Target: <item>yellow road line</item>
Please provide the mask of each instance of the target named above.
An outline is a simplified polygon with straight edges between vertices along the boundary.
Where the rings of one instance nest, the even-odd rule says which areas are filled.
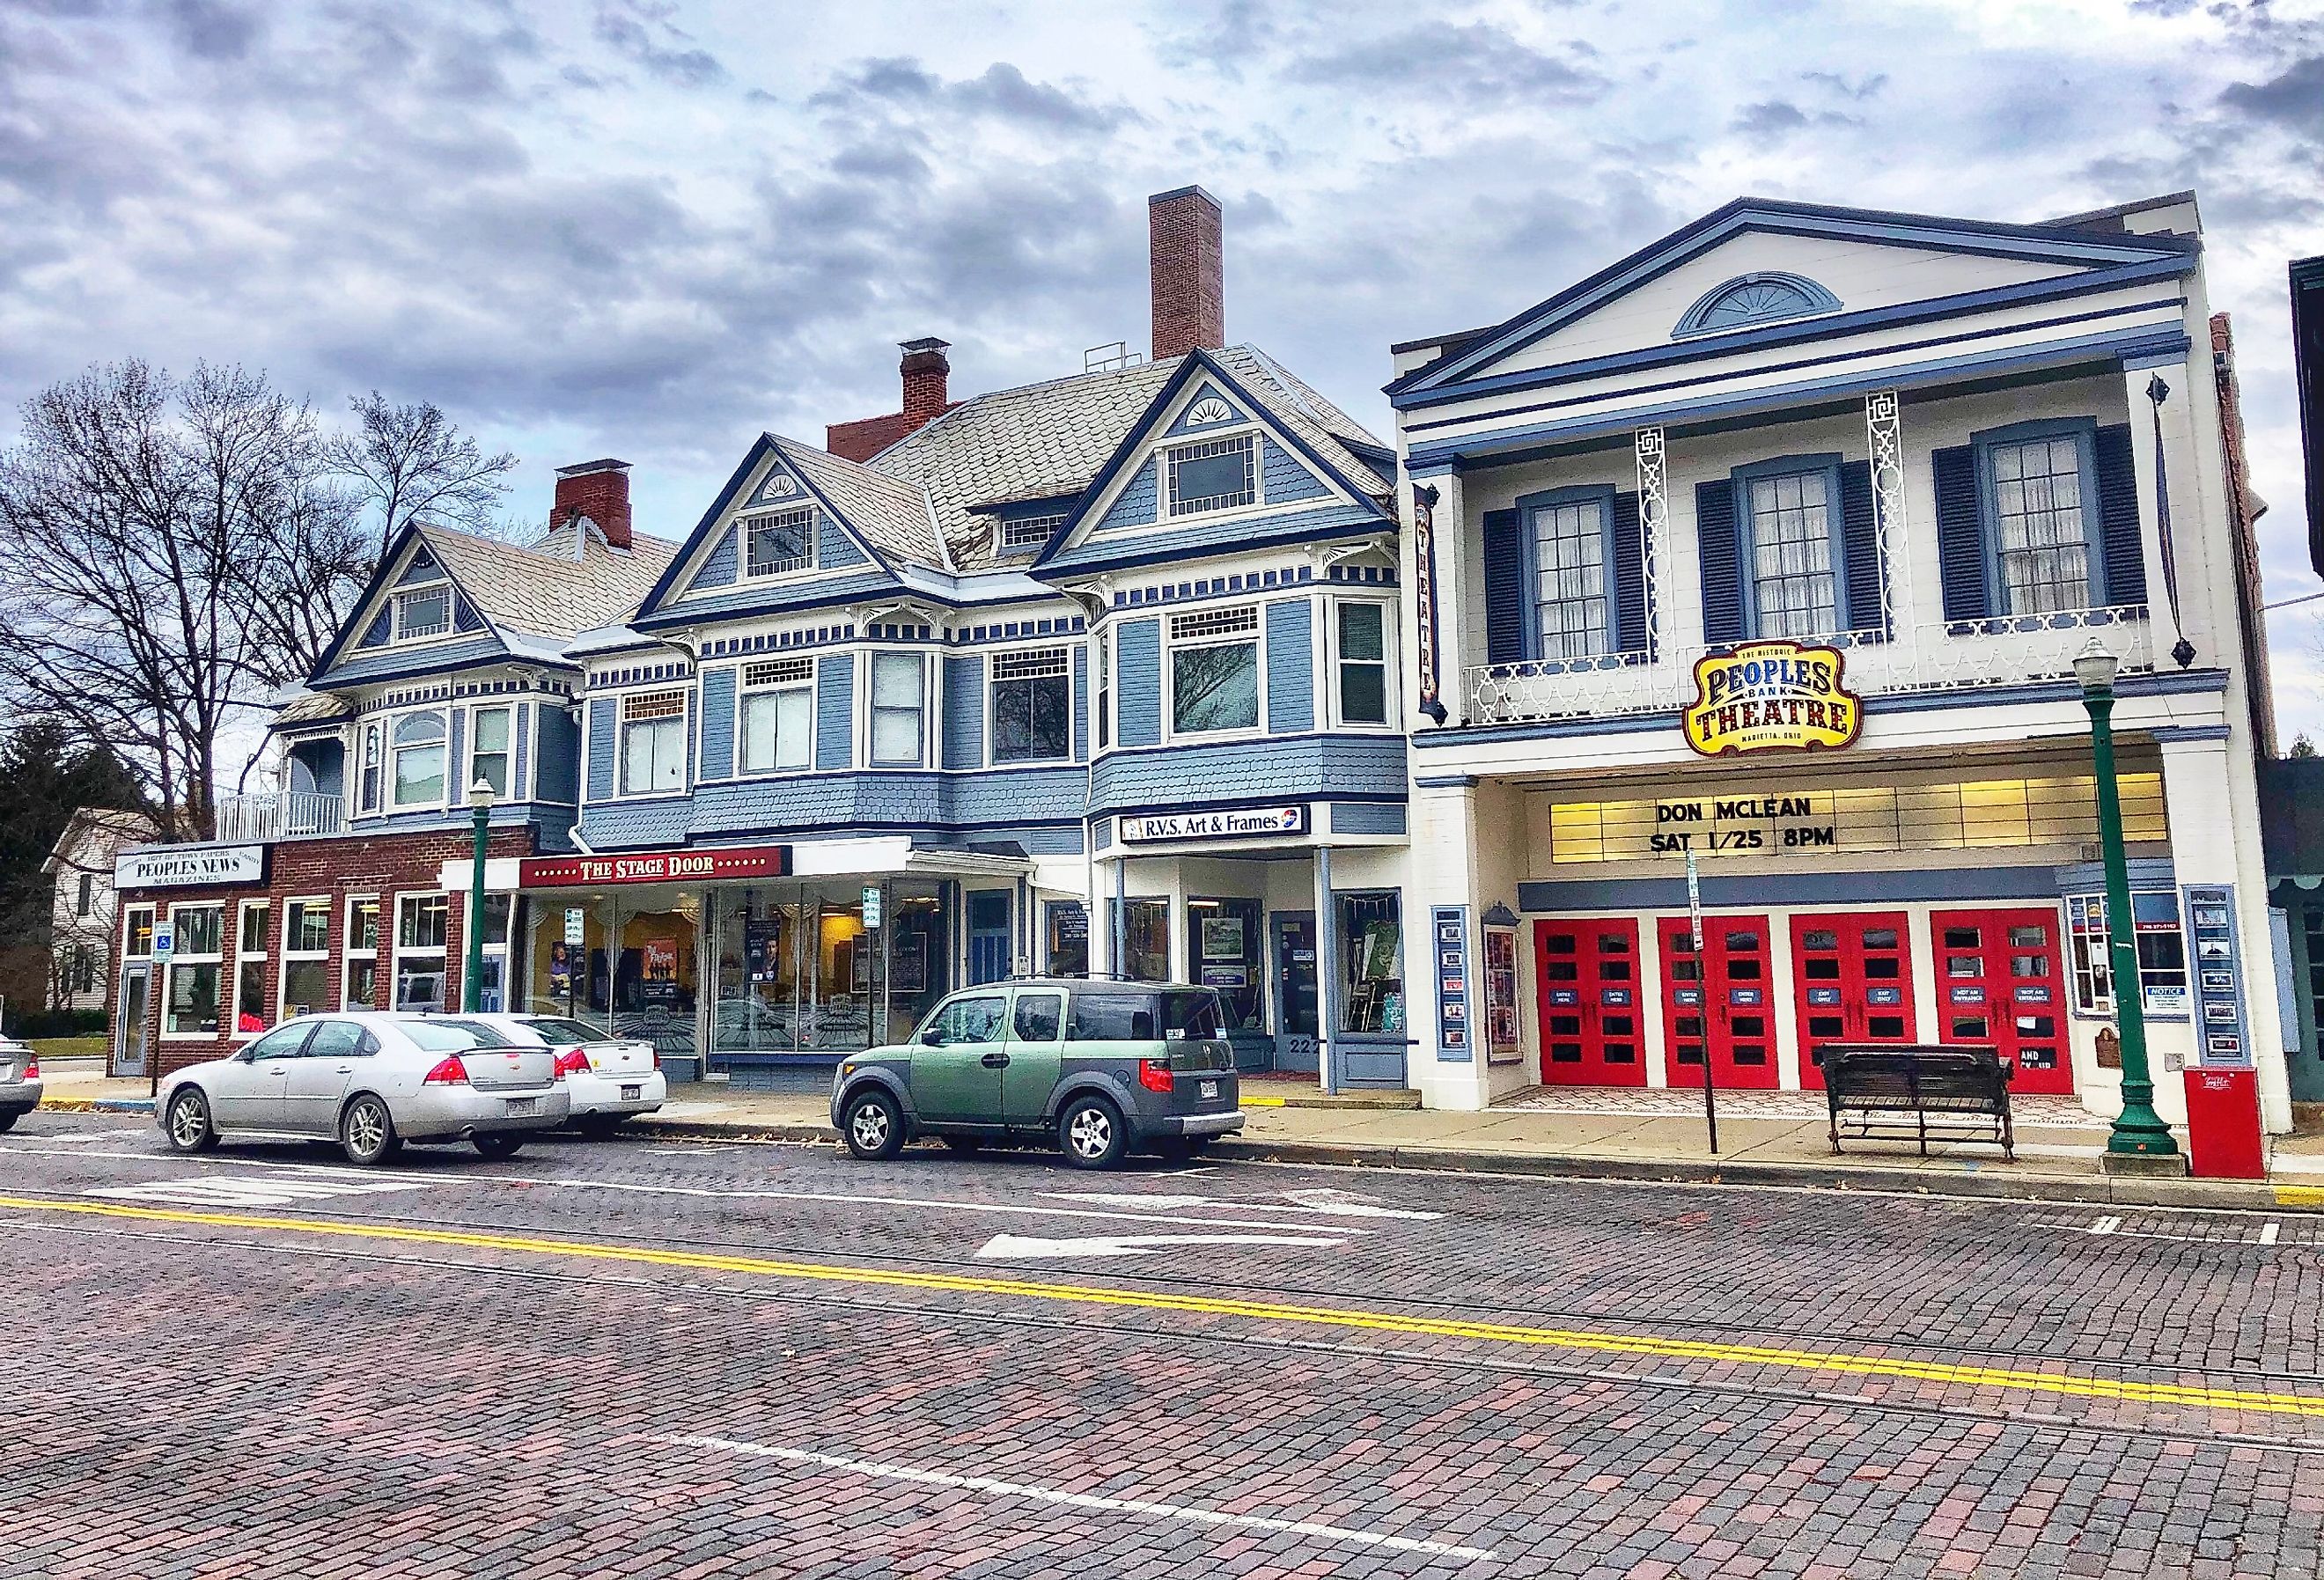
[[[1032,1300],[1157,1310],[1685,1361],[1732,1363],[1950,1384],[2153,1405],[2324,1417],[2324,1398],[1863,1354],[1585,1330],[1541,1327],[1336,1307],[1016,1279],[839,1265],[642,1246],[357,1222],[0,1197],[0,1209],[320,1235],[558,1256],[795,1280],[1000,1296]]]

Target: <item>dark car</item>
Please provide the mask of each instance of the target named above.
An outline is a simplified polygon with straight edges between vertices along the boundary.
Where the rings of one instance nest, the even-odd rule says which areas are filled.
[[[831,1116],[849,1150],[861,1159],[890,1159],[910,1139],[933,1134],[963,1150],[988,1141],[1041,1141],[1056,1145],[1074,1166],[1089,1169],[1111,1168],[1133,1150],[1191,1156],[1213,1137],[1241,1129],[1237,1076],[1216,993],[1207,987],[1073,978],[1014,980],[963,990],[937,1005],[908,1044],[879,1048],[843,1061],[834,1079]]]

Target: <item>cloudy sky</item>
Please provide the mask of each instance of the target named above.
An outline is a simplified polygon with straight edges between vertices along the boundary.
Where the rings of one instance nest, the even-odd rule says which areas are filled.
[[[895,341],[932,333],[954,342],[954,393],[1078,371],[1085,346],[1146,337],[1144,195],[1199,180],[1227,204],[1229,336],[1262,345],[1384,433],[1388,342],[1496,319],[1738,193],[2028,220],[2190,186],[2201,194],[2215,300],[2236,316],[2272,600],[2308,593],[2283,265],[2324,245],[2324,5],[2177,1],[1504,0],[1434,7],[1407,0],[1008,4],[453,0],[0,0],[0,409],[95,359],[244,360],[327,406],[363,388],[435,401],[524,461],[512,510],[545,513],[553,465],[610,453],[633,461],[643,527],[679,536],[762,427],[800,434],[896,406]],[[2273,616],[2278,698],[2287,723],[2324,733],[2324,601]]]

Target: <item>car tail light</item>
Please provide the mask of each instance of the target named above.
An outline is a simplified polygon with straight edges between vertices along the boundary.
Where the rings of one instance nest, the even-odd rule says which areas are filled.
[[[468,1083],[468,1073],[461,1058],[456,1055],[445,1057],[423,1076],[423,1085],[464,1085]]]
[[[28,1080],[39,1079],[41,1076],[40,1067],[36,1058],[27,1061],[23,1069],[22,1079]]]
[[[1139,1085],[1148,1090],[1158,1093],[1170,1093],[1173,1089],[1174,1082],[1173,1072],[1167,1059],[1140,1059],[1139,1073]]]
[[[578,1045],[557,1054],[553,1067],[553,1078],[561,1080],[570,1075],[588,1071],[592,1067],[584,1049]]]
[[[658,1071],[662,1067],[658,1047],[649,1045],[649,1051],[651,1061],[651,1068]]]

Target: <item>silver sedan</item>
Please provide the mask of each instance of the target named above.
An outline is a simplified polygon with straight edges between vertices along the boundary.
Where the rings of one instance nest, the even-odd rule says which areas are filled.
[[[223,1137],[271,1136],[336,1140],[351,1162],[372,1166],[391,1158],[404,1142],[469,1142],[488,1159],[513,1156],[530,1132],[552,1128],[568,1118],[569,1098],[549,1049],[513,1041],[485,1024],[454,1017],[369,1012],[304,1016],[257,1038],[232,1058],[197,1064],[161,1078],[155,1116],[171,1147],[184,1153],[208,1150]]]
[[[0,1133],[5,1133],[24,1114],[39,1107],[43,1089],[37,1056],[26,1044],[12,1039],[0,1038]]]

